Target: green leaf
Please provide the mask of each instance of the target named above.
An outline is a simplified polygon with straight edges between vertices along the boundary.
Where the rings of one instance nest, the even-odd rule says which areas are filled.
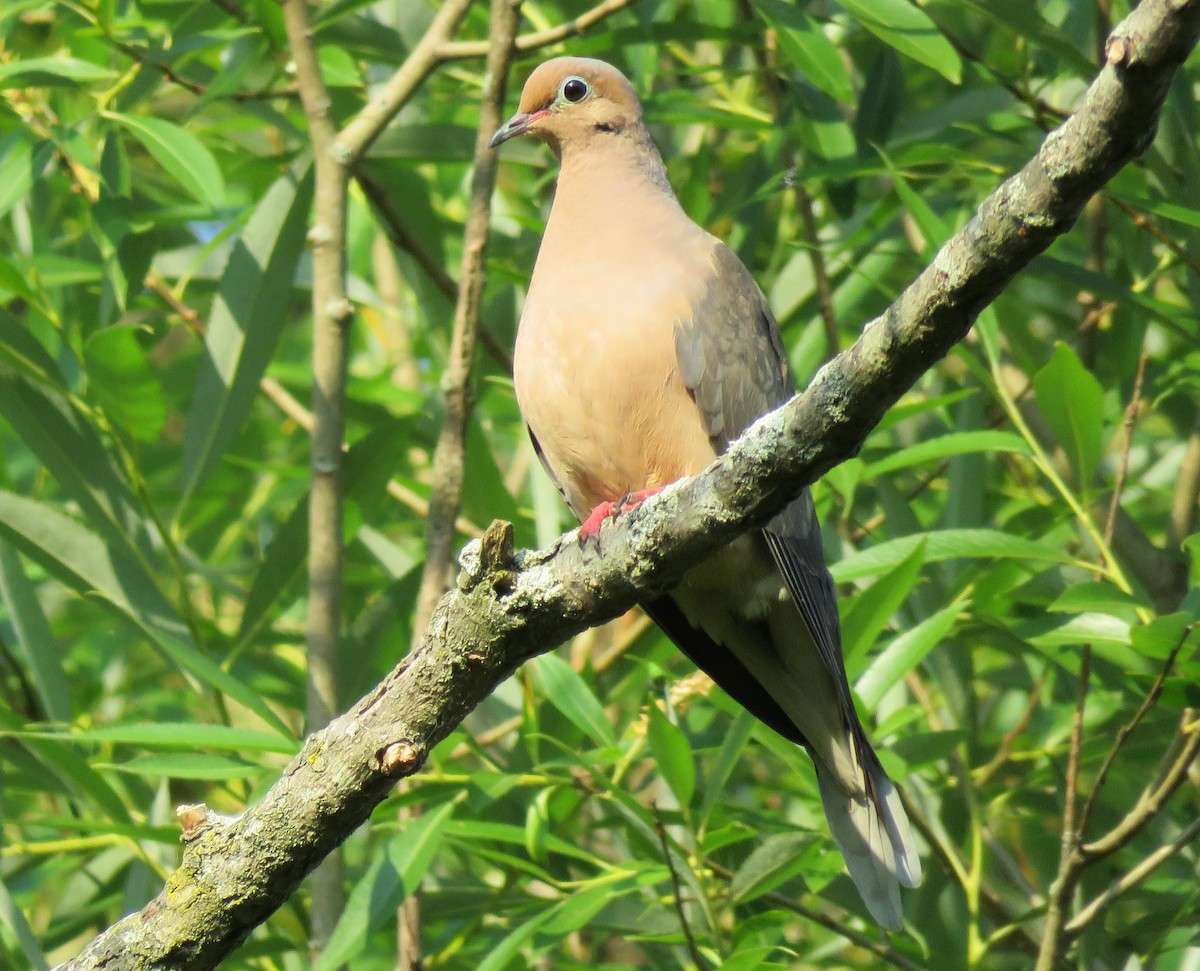
[[[804,852],[813,839],[810,835],[796,832],[771,835],[754,850],[734,875],[729,888],[730,902],[735,903],[746,903],[772,890],[787,880],[801,874]]]
[[[254,778],[263,774],[265,770],[263,766],[228,756],[194,752],[175,752],[175,753],[138,756],[126,762],[99,766],[107,769],[155,778],[224,781]]]
[[[185,435],[183,453],[184,502],[213,469],[246,418],[257,395],[259,385],[289,315],[296,268],[305,244],[305,233],[312,193],[311,160],[302,160],[273,184],[256,208],[241,236],[230,250],[205,337],[206,353],[197,379]]]
[[[151,367],[137,336],[139,328],[116,325],[94,333],[84,344],[84,356],[89,378],[89,388],[110,417],[141,441],[157,442],[166,421],[168,408],[163,388]]]
[[[1084,643],[1107,643],[1128,646],[1131,642],[1131,626],[1129,622],[1105,613],[1091,612],[1076,615],[1064,621],[1055,621],[1052,627],[1026,637],[1029,642],[1042,647],[1072,646]]]
[[[1096,70],[1092,59],[1071,42],[1066,31],[1048,22],[1038,4],[1013,3],[1009,0],[962,0],[965,4],[1012,31],[1023,43],[1032,43],[1055,55],[1079,77],[1090,79]]]
[[[958,605],[951,605],[896,636],[871,663],[855,684],[855,689],[863,704],[869,709],[875,707],[886,692],[899,682],[912,670],[949,634],[960,611]]]
[[[72,746],[51,739],[36,737],[23,737],[19,740],[45,770],[47,777],[57,779],[66,793],[87,807],[90,814],[124,825],[132,823],[129,811],[121,797],[105,777],[80,756]],[[47,786],[47,791],[53,791],[53,786]],[[10,728],[16,728],[9,720]]]
[[[0,364],[0,412],[30,450],[53,476],[65,495],[78,504],[89,528],[100,534],[110,546],[145,564],[154,563],[158,556],[140,505],[128,482],[124,471],[107,450],[93,423],[67,395],[51,385],[27,379]]]
[[[143,748],[246,752],[269,752],[292,756],[298,751],[296,742],[273,733],[238,727],[215,724],[162,722],[158,723],[140,723],[75,730],[68,733],[38,733],[43,736],[81,742],[111,744],[128,744]]]
[[[546,924],[555,917],[555,911],[546,907],[529,919],[520,921],[516,929],[508,934],[496,945],[488,950],[486,958],[478,965],[476,971],[502,971],[510,962],[519,957],[527,942]]]
[[[854,100],[854,89],[839,50],[819,26],[797,7],[779,0],[755,0],[755,4],[765,20],[775,28],[779,43],[785,55],[812,83],[838,102],[849,103]]]
[[[272,537],[246,597],[236,642],[240,648],[254,637],[305,573],[308,544],[308,519],[309,499],[305,494]],[[382,492],[393,463],[392,457],[405,447],[410,432],[406,423],[395,421],[383,423],[353,444],[344,458],[343,484],[347,503],[364,501],[373,494]],[[364,538],[364,545],[370,548],[379,546],[368,538]],[[398,558],[395,564],[397,568],[405,565]]]
[[[378,855],[364,877],[352,890],[337,924],[312,971],[332,971],[354,958],[365,946],[369,935],[389,920],[394,920],[396,908],[416,887],[431,863],[454,812],[456,803],[448,802],[410,820],[402,832],[390,840],[385,853]]]
[[[1107,582],[1095,581],[1084,581],[1068,588],[1046,607],[1047,612],[1076,613],[1095,611],[1118,614],[1123,610],[1130,610],[1138,606],[1138,599]]]
[[[6,543],[0,541],[0,597],[24,655],[23,659],[30,673],[47,717],[52,720],[66,723],[72,720],[71,698],[61,655],[44,612],[17,553]]]
[[[188,629],[142,565],[122,550],[110,547],[100,537],[50,505],[0,490],[0,533],[66,585],[85,596],[98,595],[143,631],[173,664],[205,684],[234,698],[287,735],[287,729],[277,716],[250,687],[226,672],[194,647]]]
[[[561,937],[590,925],[597,914],[613,902],[616,895],[615,888],[609,885],[601,885],[582,889],[552,907],[552,918],[544,925],[543,930],[548,934]]]
[[[876,582],[856,596],[842,619],[843,647],[848,675],[854,677],[865,662],[865,653],[918,582],[925,559],[925,543],[920,541],[901,562],[880,577]]]
[[[0,65],[0,89],[69,86],[74,86],[78,83],[101,81],[114,77],[113,72],[86,61],[66,56],[16,59]]]
[[[960,83],[962,76],[962,62],[956,50],[940,32],[935,23],[920,8],[906,0],[838,0],[838,4],[865,28],[898,51],[931,68],[954,84]]]
[[[1180,646],[1189,634],[1194,636],[1197,630],[1196,618],[1186,612],[1178,612],[1154,618],[1146,624],[1133,627],[1130,632],[1133,644],[1139,653],[1147,657],[1165,660],[1173,650]]]
[[[32,188],[36,172],[41,170],[44,159],[35,162],[34,148],[26,134],[16,130],[0,142],[0,217],[4,216]]]
[[[1103,451],[1103,392],[1098,381],[1083,365],[1069,346],[1057,341],[1049,362],[1034,376],[1033,383],[1038,405],[1068,459],[1079,483],[1086,488],[1094,477]]]
[[[1161,201],[1156,201],[1142,197],[1134,197],[1121,194],[1114,194],[1116,198],[1120,199],[1138,210],[1148,212],[1156,216],[1194,228],[1200,228],[1200,209]]]
[[[398,875],[402,892],[406,897],[414,891],[428,869],[441,843],[444,834],[456,808],[456,802],[448,802],[432,810],[424,813],[409,821],[401,832],[388,843],[387,854]]]
[[[161,118],[108,112],[106,116],[122,125],[172,177],[198,201],[216,210],[224,204],[225,196],[224,180],[217,162],[202,141],[183,128]]]
[[[695,788],[695,761],[689,741],[683,731],[667,719],[656,703],[649,704],[648,741],[659,770],[681,807],[686,807],[690,804]]]
[[[599,701],[582,677],[562,658],[554,654],[546,654],[535,659],[533,663],[534,678],[542,695],[572,723],[598,744],[607,746],[616,745],[615,733]]]
[[[31,971],[48,971],[49,967],[48,960],[38,944],[37,937],[28,923],[21,909],[13,898],[4,882],[0,878],[0,925],[9,929]]]
[[[884,163],[901,204],[915,224],[923,238],[922,257],[927,260],[931,260],[937,250],[951,235],[951,228],[933,209],[918,192],[909,185],[905,176],[893,163],[880,147],[876,146],[876,150]]]
[[[965,731],[956,729],[949,730],[919,733],[898,738],[889,745],[890,750],[910,767],[914,768],[933,763],[942,761],[951,755],[968,737]]]
[[[699,818],[700,824],[707,824],[717,803],[723,799],[726,784],[739,760],[743,757],[748,742],[758,721],[749,712],[739,707],[738,712],[724,733],[721,746],[706,777],[703,797]]]
[[[936,531],[902,537],[850,554],[830,567],[835,581],[841,583],[881,574],[898,566],[921,544],[925,544],[924,562],[929,563],[958,558],[992,560],[998,557],[1070,564],[1077,562],[1061,547],[990,529],[956,529]]]
[[[890,474],[900,469],[918,466],[928,466],[954,456],[979,453],[1005,452],[1023,454],[1029,454],[1028,444],[1019,436],[1005,431],[970,431],[949,433],[893,451],[877,461],[867,463],[863,475],[868,478]]]

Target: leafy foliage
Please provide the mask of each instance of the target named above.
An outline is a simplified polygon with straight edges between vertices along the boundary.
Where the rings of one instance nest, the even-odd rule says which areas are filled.
[[[891,776],[903,780],[928,849],[925,884],[905,899],[911,932],[879,945],[823,824],[807,759],[710,688],[642,618],[629,616],[531,664],[483,705],[347,846],[349,903],[319,967],[392,967],[395,907],[420,884],[428,967],[679,967],[691,961],[683,923],[712,968],[1030,968],[1057,869],[1073,727],[1086,676],[1077,782],[1087,842],[1117,827],[1195,732],[1200,693],[1197,484],[1200,473],[1200,157],[1196,59],[1169,95],[1157,141],[984,315],[976,328],[815,492],[840,587],[848,670]],[[172,806],[193,801],[234,813],[266,787],[303,736],[308,361],[310,148],[276,4],[18,1],[0,8],[0,815],[0,966],[44,968],[156,893],[178,856]],[[801,378],[889,304],[993,185],[1023,163],[1092,77],[1109,7],[1067,3],[667,0],[629,5],[568,45],[615,62],[635,81],[684,208],[735,247],[767,292]],[[368,690],[407,649],[419,567],[482,74],[479,56],[446,58],[373,147],[362,174],[387,187],[398,217],[379,212],[359,190],[350,197],[349,282],[354,311],[347,422],[344,702]],[[542,149],[508,148],[498,190],[462,521],[464,537],[503,516],[526,544],[548,541],[570,524],[525,442],[505,359],[546,210],[554,165]],[[1195,847],[1188,844],[1082,928],[1074,962],[1095,969],[1193,967],[1200,952]],[[336,2],[315,10],[321,59],[339,123],[352,118],[423,34],[433,6]],[[1084,904],[1183,834],[1200,813],[1193,776],[1078,884]],[[304,962],[308,899],[302,894],[255,933],[228,967],[291,968]],[[540,27],[579,15],[576,3],[529,0],[525,21]],[[459,37],[486,38],[487,12],[476,4]],[[523,74],[555,49],[527,53]]]

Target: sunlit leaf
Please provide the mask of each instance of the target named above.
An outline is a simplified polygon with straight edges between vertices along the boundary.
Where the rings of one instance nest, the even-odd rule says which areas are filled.
[[[1075,354],[1065,343],[1058,342],[1048,362],[1033,378],[1038,405],[1068,458],[1079,482],[1086,486],[1091,482],[1099,463],[1103,448],[1103,431],[1104,427],[1103,392],[1096,378],[1084,367]]]
[[[600,745],[613,745],[617,741],[612,727],[595,695],[580,675],[574,671],[566,661],[554,654],[545,654],[533,661],[535,677],[543,697],[592,740]]]
[[[935,70],[952,83],[960,83],[962,76],[962,62],[956,50],[941,33],[937,26],[921,8],[904,0],[838,0],[839,5],[864,27],[900,52]]]
[[[277,180],[262,199],[229,254],[208,327],[205,344],[206,354],[196,382],[183,450],[184,496],[208,477],[244,421],[258,393],[258,386],[288,317],[297,263],[303,250],[312,189],[311,164],[305,160]]]
[[[151,156],[185,189],[197,200],[214,209],[224,205],[225,187],[221,170],[209,150],[200,139],[185,129],[161,118],[150,116],[109,113],[108,117],[117,122],[139,141]]]

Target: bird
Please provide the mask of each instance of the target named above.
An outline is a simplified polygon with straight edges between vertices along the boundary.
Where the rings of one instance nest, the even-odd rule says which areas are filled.
[[[603,524],[673,482],[704,470],[750,424],[794,394],[781,335],[764,295],[735,252],[692,220],[679,205],[632,84],[615,66],[592,58],[558,57],[536,66],[524,85],[517,111],[491,136],[492,149],[518,136],[546,142],[560,163],[556,188],[518,324],[512,364],[516,397],[536,454],[580,523],[579,540],[598,543]],[[886,930],[902,928],[901,886],[915,887],[921,882],[921,865],[899,795],[872,748],[854,706],[843,660],[835,593],[810,492],[806,489],[767,524],[688,569],[676,588],[641,605],[674,643],[740,705],[811,755],[827,820],[869,914]]]

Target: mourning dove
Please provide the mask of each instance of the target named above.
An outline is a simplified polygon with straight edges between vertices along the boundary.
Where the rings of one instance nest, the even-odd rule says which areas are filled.
[[[495,134],[491,146],[525,134],[547,142],[561,163],[557,188],[520,319],[513,359],[517,400],[541,461],[582,525],[580,538],[595,538],[604,520],[679,478],[699,473],[757,418],[787,400],[793,390],[778,330],[764,297],[745,267],[727,246],[691,221],[678,204],[632,86],[618,70],[599,60],[567,57],[547,61],[531,73],[516,112]],[[858,890],[876,922],[892,930],[902,925],[899,887],[920,883],[920,864],[897,792],[873,752],[854,708],[842,658],[837,607],[810,493],[806,490],[762,530],[743,537],[689,571],[673,591],[643,606],[671,639],[727,693],[782,736],[805,747],[813,759],[825,812]]]

